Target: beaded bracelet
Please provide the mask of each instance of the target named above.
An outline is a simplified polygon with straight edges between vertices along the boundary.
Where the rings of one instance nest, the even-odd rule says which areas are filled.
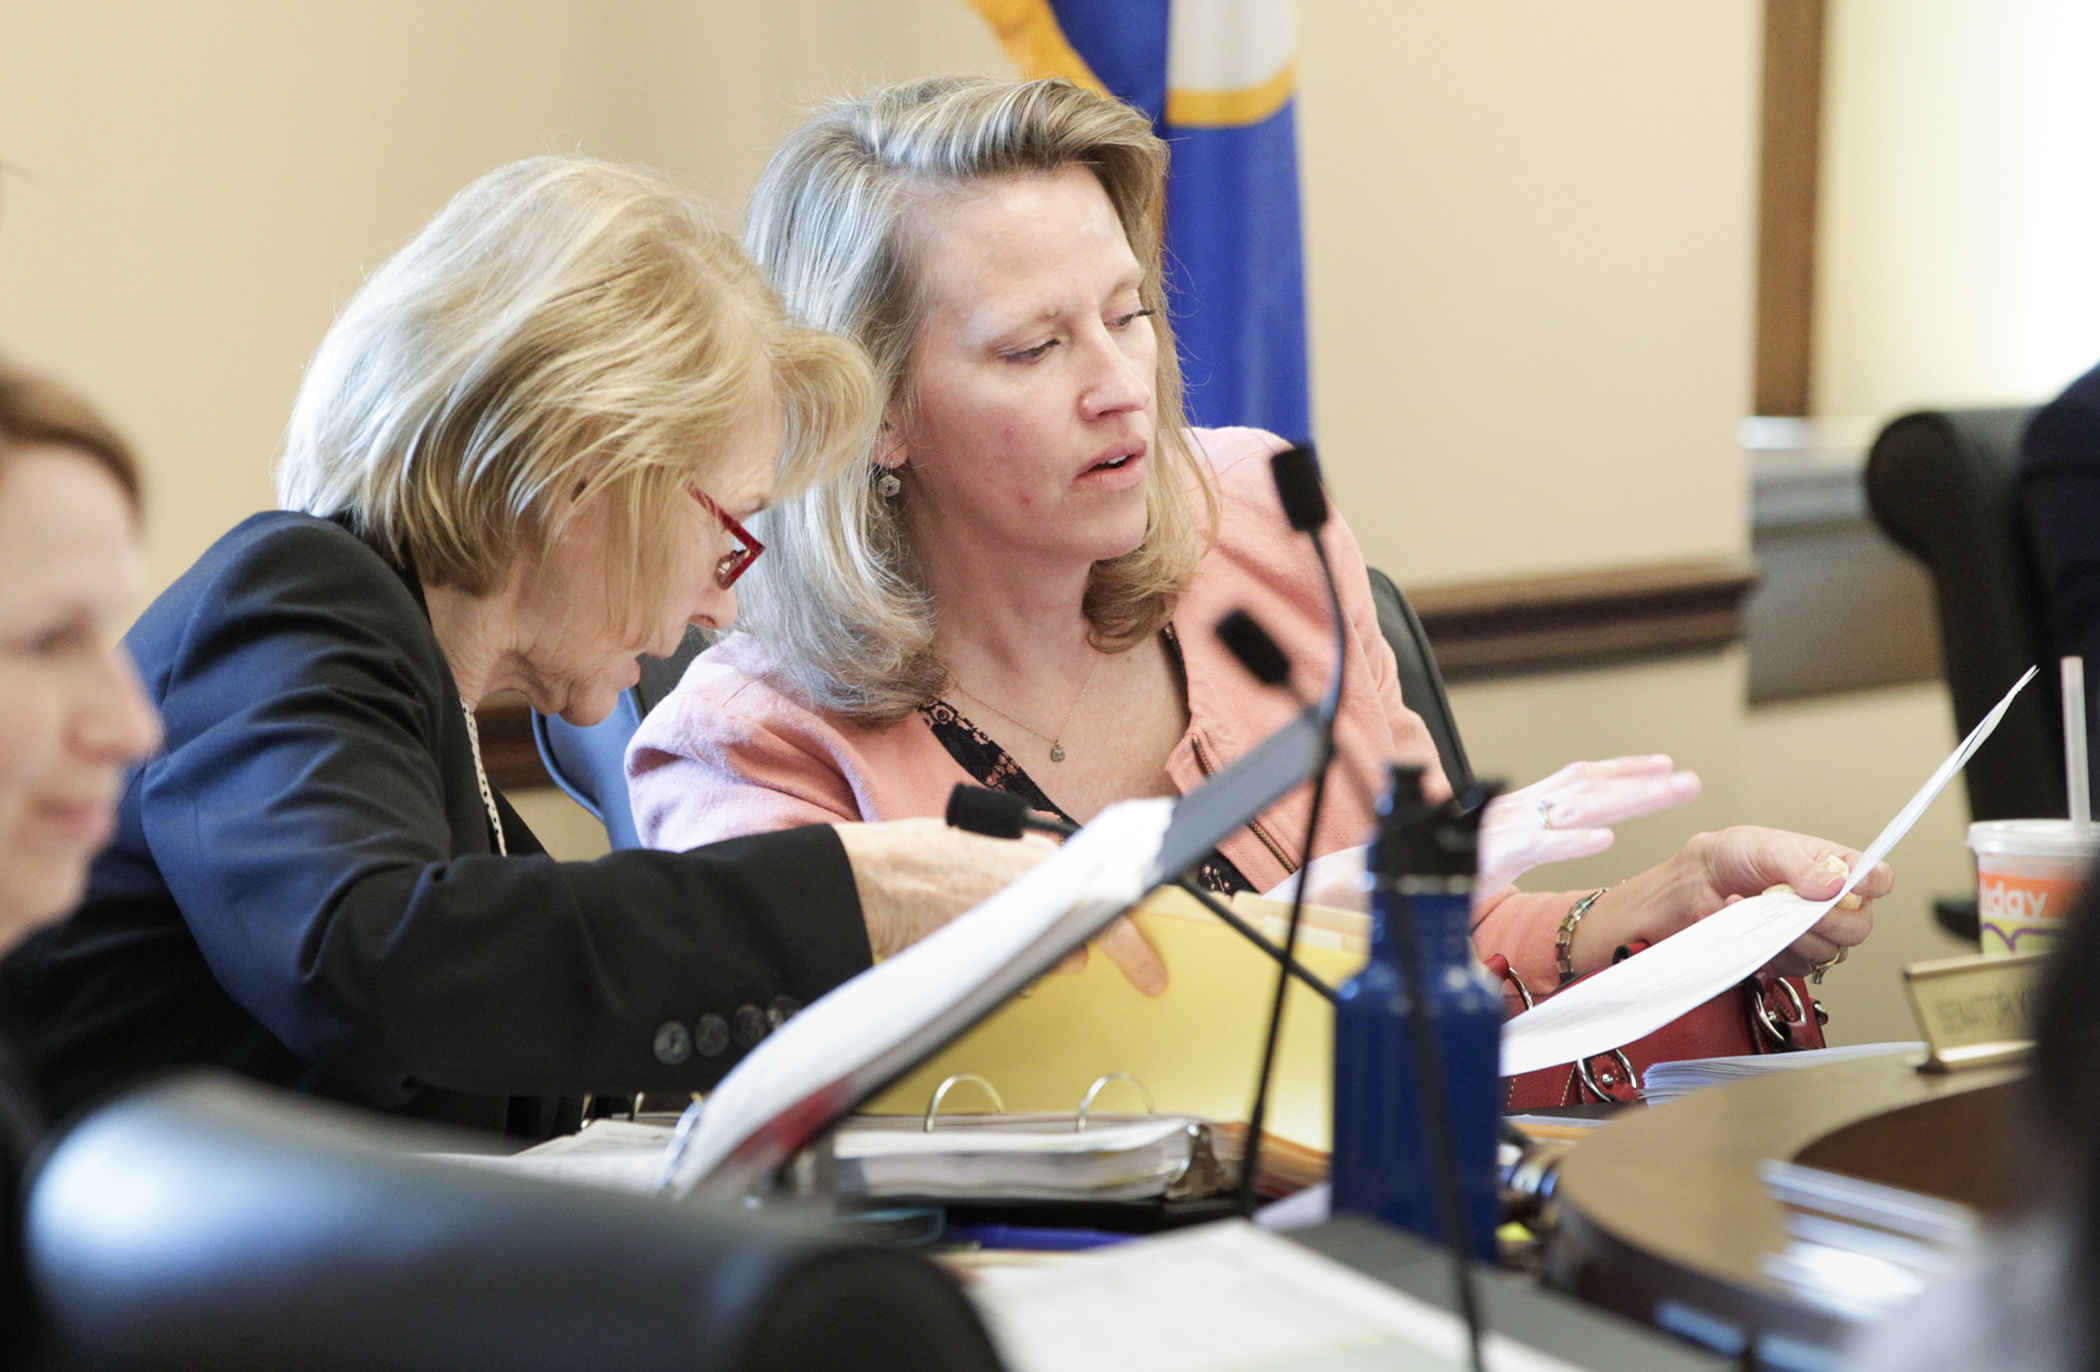
[[[1574,903],[1560,921],[1555,943],[1556,960],[1560,982],[1564,986],[1575,978],[1572,960],[1572,943],[1577,927],[1593,905],[1610,887],[1595,890]]]

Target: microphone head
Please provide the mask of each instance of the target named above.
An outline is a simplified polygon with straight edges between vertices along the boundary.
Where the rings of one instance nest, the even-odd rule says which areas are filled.
[[[1007,839],[1019,839],[1023,835],[1029,811],[1028,802],[1018,794],[958,782],[951,792],[944,818],[949,826],[986,836]]]
[[[1318,462],[1312,446],[1308,443],[1295,446],[1271,457],[1272,474],[1285,515],[1293,529],[1311,534],[1322,528],[1328,517],[1328,505],[1322,484]]]
[[[1254,677],[1266,686],[1279,687],[1286,685],[1290,675],[1290,665],[1287,656],[1273,638],[1248,611],[1242,608],[1234,610],[1219,621],[1215,629],[1217,636],[1240,664]]]

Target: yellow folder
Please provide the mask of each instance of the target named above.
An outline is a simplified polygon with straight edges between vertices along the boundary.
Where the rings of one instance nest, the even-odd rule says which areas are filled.
[[[1164,996],[1150,1000],[1131,988],[1112,964],[1096,953],[1081,974],[1048,976],[869,1105],[872,1113],[920,1114],[941,1081],[956,1073],[975,1073],[995,1085],[1008,1112],[1068,1112],[1094,1081],[1109,1073],[1126,1073],[1146,1085],[1158,1110],[1224,1121],[1245,1120],[1252,1100],[1277,968],[1274,962],[1181,891],[1166,889],[1147,901],[1133,918],[1165,959],[1170,981]],[[1329,1003],[1294,980],[1288,997],[1267,1131],[1324,1151],[1331,1132],[1332,1013]],[[1363,965],[1368,947],[1368,916],[1324,907],[1307,907],[1297,957],[1315,975],[1335,986]],[[1234,911],[1280,945],[1288,904],[1245,895],[1233,899]],[[1143,1108],[1134,1091],[1112,1084],[1101,1095],[1102,1111],[1126,1112]],[[962,1085],[950,1092],[946,1109],[971,1111],[991,1108]]]

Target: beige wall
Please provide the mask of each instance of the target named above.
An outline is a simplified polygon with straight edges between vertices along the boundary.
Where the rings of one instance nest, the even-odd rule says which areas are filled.
[[[1747,407],[1759,18],[1753,0],[1605,0],[1573,6],[1542,0],[1364,0],[1351,4],[1302,2],[1300,79],[1317,432],[1329,470],[1370,557],[1406,585],[1732,553],[1746,547],[1745,494],[1733,428]]]
[[[1940,683],[1927,683],[1774,706],[1752,712],[1745,731],[1746,765],[1742,785],[1745,810],[1765,823],[1829,835],[1863,848],[1954,747],[1951,703]],[[1897,874],[1897,890],[1877,904],[1876,934],[1840,967],[1832,970],[1819,993],[1832,1016],[1827,1035],[1834,1044],[1914,1039],[1920,1035],[1901,988],[1900,971],[1908,963],[1973,951],[1939,930],[1930,911],[1934,897],[1973,894],[1974,872],[1963,845],[1968,815],[1958,781],[1929,808],[1891,859]]]
[[[1820,414],[1885,416],[1918,406],[2029,401],[2050,395],[2100,357],[2100,178],[2100,83],[2093,79],[2094,54],[2100,51],[2100,9],[2082,0],[1830,0],[1822,177],[1814,405]]]
[[[14,167],[0,224],[0,342],[75,379],[109,407],[145,453],[151,485],[150,546],[155,577],[170,578],[238,517],[270,503],[266,471],[304,359],[358,277],[476,173],[505,159],[574,143],[584,133],[587,85],[571,53],[587,39],[579,8],[566,0],[500,4],[69,4],[10,5],[0,46],[0,156]]]
[[[592,0],[312,3],[29,0],[8,6],[0,39],[0,161],[12,167],[0,216],[0,345],[74,379],[106,405],[144,451],[151,481],[150,555],[155,579],[169,580],[239,517],[271,504],[267,470],[305,358],[360,277],[475,175],[513,157],[570,149],[655,161],[714,193],[733,216],[773,137],[795,108],[874,76],[963,67],[997,70],[998,49],[957,0],[858,5],[850,0],[727,0],[682,4]]]
[[[385,0],[353,6],[41,2],[11,6],[0,56],[0,156],[16,168],[0,223],[0,341],[91,388],[137,437],[154,471],[153,570],[168,579],[235,518],[268,503],[266,468],[304,357],[360,275],[478,171],[515,156],[566,147],[651,161],[695,182],[733,211],[793,110],[863,83],[941,69],[1003,70],[998,50],[963,0],[536,0],[432,6]],[[1537,0],[1358,2],[1301,5],[1306,188],[1319,426],[1333,473],[1374,559],[1412,583],[1726,552],[1743,546],[1742,498],[1729,437],[1744,391],[1756,6],[1615,0],[1571,10]]]

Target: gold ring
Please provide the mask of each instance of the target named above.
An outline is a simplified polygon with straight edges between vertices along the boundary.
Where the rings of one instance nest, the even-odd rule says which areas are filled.
[[[1553,801],[1549,799],[1541,799],[1538,804],[1538,811],[1542,828],[1549,830],[1554,829],[1552,810]]]
[[[1826,972],[1832,967],[1845,961],[1849,948],[1841,946],[1832,958],[1812,966],[1809,976],[1811,984],[1820,985]]]

